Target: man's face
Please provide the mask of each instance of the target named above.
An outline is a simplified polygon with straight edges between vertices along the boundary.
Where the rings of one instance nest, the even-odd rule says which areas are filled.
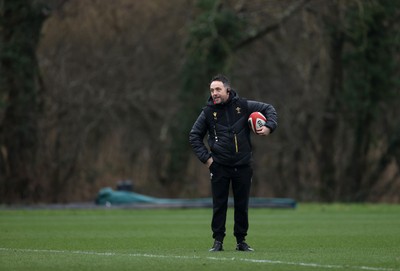
[[[210,93],[212,98],[214,102],[214,104],[219,104],[224,103],[228,100],[229,96],[229,94],[228,90],[221,81],[212,81],[210,85]]]

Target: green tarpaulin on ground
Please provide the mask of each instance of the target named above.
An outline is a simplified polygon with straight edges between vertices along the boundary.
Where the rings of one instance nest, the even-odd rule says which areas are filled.
[[[116,191],[111,188],[104,188],[99,191],[95,202],[99,205],[147,205],[163,207],[205,207],[212,206],[212,198],[179,199],[156,198],[129,191]],[[269,198],[251,197],[249,203],[249,207],[259,207],[282,208],[295,208],[297,204],[295,200],[288,198]],[[229,205],[233,205],[233,198],[229,198]]]

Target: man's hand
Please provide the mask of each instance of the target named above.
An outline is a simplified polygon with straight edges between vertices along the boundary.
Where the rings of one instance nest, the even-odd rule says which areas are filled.
[[[265,136],[269,135],[271,132],[270,128],[266,127],[267,126],[262,126],[261,128],[256,131],[258,135]]]
[[[209,168],[213,162],[213,158],[211,156],[206,162],[206,166]]]

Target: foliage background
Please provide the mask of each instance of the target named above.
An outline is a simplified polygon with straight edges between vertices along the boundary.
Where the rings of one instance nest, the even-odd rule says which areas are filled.
[[[252,195],[262,197],[291,197],[304,201],[370,201],[399,202],[400,177],[399,62],[399,2],[380,0],[323,1],[317,0],[251,0],[147,1],[125,0],[105,1],[95,0],[39,1],[1,0],[1,10],[0,167],[0,201],[4,203],[31,202],[64,202],[93,200],[99,189],[105,186],[114,187],[119,180],[132,179],[136,192],[163,197],[201,197],[210,195],[207,170],[194,156],[188,143],[188,133],[207,98],[209,78],[217,72],[226,73],[241,96],[275,105],[279,118],[279,128],[268,138],[253,137],[255,170]],[[17,49],[16,41],[29,49]],[[28,86],[22,87],[14,82],[28,82]],[[33,76],[18,75],[18,69]],[[9,63],[23,63],[14,66]]]

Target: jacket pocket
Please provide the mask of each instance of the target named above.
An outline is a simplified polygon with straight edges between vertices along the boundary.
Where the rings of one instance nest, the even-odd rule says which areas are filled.
[[[209,167],[210,172],[215,172],[216,163],[214,160]]]

